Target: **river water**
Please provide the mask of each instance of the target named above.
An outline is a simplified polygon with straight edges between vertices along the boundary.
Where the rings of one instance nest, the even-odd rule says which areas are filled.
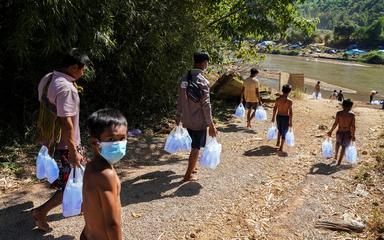
[[[369,100],[369,95],[372,90],[378,91],[380,96],[379,98],[383,98],[384,94],[384,65],[377,65],[363,64],[352,62],[338,61],[323,59],[275,55],[266,55],[265,60],[260,64],[260,68],[270,70],[287,72],[292,73],[304,73],[305,77],[311,78],[331,84],[343,87],[357,91],[357,94],[345,94],[346,96],[356,100],[365,101]],[[323,92],[323,97],[328,97],[324,94]]]

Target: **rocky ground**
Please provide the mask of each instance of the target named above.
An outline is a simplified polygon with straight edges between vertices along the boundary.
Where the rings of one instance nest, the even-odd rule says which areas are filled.
[[[219,124],[219,140],[223,146],[221,163],[216,170],[201,169],[198,174],[199,181],[181,184],[181,180],[187,165],[187,154],[183,153],[172,155],[165,154],[162,150],[165,136],[155,136],[129,139],[129,153],[127,158],[116,166],[122,185],[121,193],[123,228],[125,239],[300,239],[376,239],[380,234],[377,228],[382,227],[384,232],[384,217],[382,223],[384,185],[373,168],[375,164],[375,152],[384,148],[383,134],[384,111],[357,105],[354,109],[357,116],[357,145],[359,153],[359,164],[353,167],[344,162],[341,168],[334,167],[331,161],[321,157],[321,146],[327,127],[331,126],[334,114],[340,107],[337,103],[326,100],[305,100],[295,100],[294,107],[294,131],[296,139],[296,146],[288,149],[288,157],[279,157],[273,142],[266,141],[266,131],[272,125],[268,122],[254,122],[251,130],[245,129],[245,120],[233,119]],[[33,223],[27,211],[45,201],[52,192],[44,184],[33,181],[4,192],[0,198],[0,225],[1,239],[78,239],[84,223],[82,217],[62,218],[60,207],[55,209],[49,217],[52,231],[44,234],[34,229]],[[364,223],[366,227],[362,233],[352,233],[333,231],[315,228],[315,223],[320,220],[339,220],[347,215]],[[269,117],[272,109],[267,108]]]

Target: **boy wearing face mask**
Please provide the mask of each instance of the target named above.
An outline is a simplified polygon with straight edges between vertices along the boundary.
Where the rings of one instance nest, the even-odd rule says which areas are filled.
[[[92,160],[87,166],[84,174],[83,183],[83,210],[85,221],[85,226],[80,238],[82,240],[122,240],[121,219],[120,186],[120,182],[113,165],[124,157],[126,151],[127,139],[127,122],[124,116],[118,110],[110,109],[102,109],[93,113],[88,119],[87,123],[89,131],[91,144],[94,156]]]

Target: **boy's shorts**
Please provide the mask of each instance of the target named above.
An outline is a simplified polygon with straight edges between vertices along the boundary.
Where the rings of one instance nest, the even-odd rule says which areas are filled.
[[[80,236],[80,240],[87,240],[86,236],[85,235],[84,230],[83,230]]]
[[[348,147],[350,144],[352,140],[352,135],[350,131],[337,131],[336,134],[336,143],[339,144],[344,147]]]
[[[258,102],[246,102],[245,108],[246,107],[248,109],[254,109],[254,111],[257,107],[258,106]]]
[[[207,130],[195,130],[187,129],[190,136],[192,140],[192,149],[201,149],[199,148],[205,147],[206,142]]]
[[[277,126],[278,130],[282,137],[282,139],[285,139],[285,136],[288,131],[289,127],[289,116],[281,115],[277,115],[276,118]]]

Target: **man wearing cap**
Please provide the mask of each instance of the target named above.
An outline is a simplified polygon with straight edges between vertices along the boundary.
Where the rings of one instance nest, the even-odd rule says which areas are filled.
[[[205,146],[206,141],[207,129],[208,127],[208,134],[212,137],[216,137],[217,131],[212,119],[212,111],[210,99],[210,89],[208,80],[202,75],[203,71],[208,67],[209,57],[208,53],[202,52],[198,52],[194,54],[194,66],[181,80],[179,91],[176,120],[177,125],[179,125],[181,121],[183,127],[187,128],[189,134],[192,139],[192,149],[189,158],[188,167],[183,180],[186,181],[193,181],[198,180],[191,175],[196,172],[196,164],[199,154],[200,148]]]
[[[39,115],[46,115],[43,119],[39,118],[38,126],[39,140],[41,144],[47,146],[51,154],[54,158],[59,168],[59,177],[50,185],[57,190],[51,198],[47,202],[31,211],[32,216],[38,229],[45,231],[49,231],[49,226],[47,222],[47,216],[48,212],[62,203],[63,192],[71,170],[71,167],[80,166],[83,159],[82,155],[78,152],[80,145],[79,113],[80,101],[78,91],[75,83],[83,75],[87,65],[90,61],[87,55],[81,53],[78,49],[74,48],[64,55],[60,67],[42,78],[38,86],[38,93],[40,105],[40,111]],[[50,137],[44,137],[48,135],[53,137],[55,129],[50,126],[59,126],[59,134],[55,134],[55,140]],[[48,116],[54,116],[52,119]]]

